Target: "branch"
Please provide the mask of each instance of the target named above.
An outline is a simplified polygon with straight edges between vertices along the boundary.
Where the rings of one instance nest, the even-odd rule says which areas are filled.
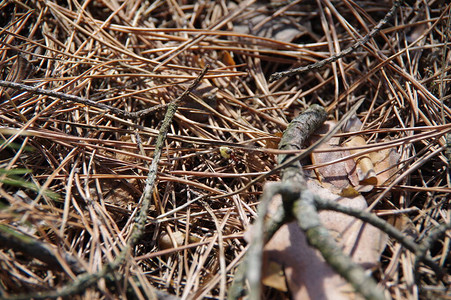
[[[185,97],[198,85],[209,69],[208,64],[192,84],[176,99],[169,104],[156,141],[154,155],[146,181],[146,185],[142,196],[140,202],[141,207],[131,234],[125,246],[117,257],[111,262],[106,264],[99,272],[91,274],[85,273],[79,275],[75,281],[55,291],[47,292],[47,293],[16,295],[5,299],[50,299],[62,297],[67,297],[74,294],[80,293],[94,284],[100,279],[105,277],[112,272],[118,269],[125,261],[143,233],[147,218],[148,210],[151,204],[152,192],[155,186],[155,181],[159,162],[169,128],[175,113],[181,100]]]
[[[344,254],[329,232],[321,223],[314,200],[315,195],[306,188],[302,167],[299,161],[301,155],[279,155],[278,160],[280,164],[277,169],[283,168],[281,182],[268,184],[265,188],[259,206],[259,215],[253,227],[254,236],[245,260],[239,270],[236,281],[232,285],[229,299],[234,299],[243,295],[244,276],[240,273],[246,270],[250,290],[248,299],[255,300],[260,299],[262,261],[264,243],[284,224],[296,219],[300,227],[304,231],[309,244],[319,250],[326,262],[339,274],[347,280],[355,289],[359,293],[367,299],[385,299],[383,292],[377,287],[377,283],[370,277],[366,275],[364,269],[352,261],[350,257]],[[310,134],[325,121],[326,114],[319,106],[314,106],[293,121],[288,127],[283,136],[279,145],[280,149],[288,150],[299,149]],[[269,204],[278,195],[282,196],[283,211],[279,208],[273,218],[269,218],[269,221],[265,220]],[[361,102],[359,102],[349,111],[331,132],[319,141],[322,142],[332,135],[354,114]],[[320,143],[316,142],[313,146],[317,147]]]
[[[50,268],[60,271],[64,270],[65,264],[70,267],[70,270],[75,274],[79,274],[85,272],[84,268],[79,263],[77,259],[68,253],[63,253],[64,264],[62,263],[54,253],[55,250],[48,245],[31,236],[19,232],[3,224],[0,224],[0,245],[8,249],[21,252],[27,256],[35,258],[46,264]]]
[[[334,134],[338,132],[345,122],[347,122],[351,116],[353,116],[356,112],[365,99],[365,97],[356,103],[343,117],[335,126],[333,129],[316,142],[301,153],[296,155],[291,155],[285,159],[284,159],[282,163],[268,172],[258,176],[243,187],[230,193],[209,198],[213,200],[220,198],[229,197],[240,193],[245,191],[256,183],[265,178],[280,171],[297,162],[303,159],[313,152],[317,147],[331,138]],[[284,135],[287,131],[285,129]],[[305,126],[309,126],[306,123]]]
[[[68,101],[82,104],[88,106],[95,107],[114,114],[119,116],[131,119],[135,119],[146,116],[156,111],[164,108],[168,106],[167,104],[156,105],[150,108],[145,109],[137,112],[129,112],[101,103],[85,98],[80,97],[73,95],[40,88],[8,81],[0,80],[0,86],[12,88],[21,91],[26,91],[35,94],[39,94],[53,97]]]
[[[335,271],[349,282],[354,288],[358,292],[366,299],[385,299],[384,293],[379,289],[375,280],[366,274],[364,269],[359,265],[353,262],[349,256],[343,253],[341,248],[330,233],[321,223],[314,200],[315,196],[310,191],[306,190],[302,193],[301,199],[294,203],[292,210],[300,227],[305,233],[308,243],[319,251],[325,260]]]
[[[391,8],[384,17],[368,34],[358,41],[351,46],[345,49],[339,53],[334,55],[330,57],[309,65],[286,71],[281,72],[277,72],[271,75],[268,82],[272,82],[278,80],[283,77],[289,77],[309,71],[315,69],[321,68],[330,63],[332,63],[346,56],[353,52],[361,46],[365,44],[378,33],[381,29],[389,20],[394,14],[396,10],[405,0],[396,0]]]
[[[316,196],[314,200],[316,207],[320,210],[331,210],[352,216],[361,220],[364,222],[368,223],[384,232],[397,241],[407,249],[417,255],[416,262],[421,261],[432,269],[436,274],[438,278],[444,278],[444,271],[437,265],[429,255],[426,255],[426,250],[430,248],[430,244],[425,241],[426,246],[416,244],[412,239],[408,237],[389,223],[373,214],[354,208],[341,205],[335,202],[326,201]],[[438,227],[445,231],[447,231],[446,226]],[[437,234],[441,235],[444,232],[438,233],[437,229]],[[435,235],[431,235],[430,239],[436,236]],[[448,229],[450,228],[448,224]]]
[[[269,220],[265,220],[269,205],[275,195],[283,193],[286,197],[290,192],[296,200],[299,195],[300,190],[294,192],[290,184],[288,189],[285,189],[286,185],[283,183],[277,183],[267,184],[260,200],[258,211],[259,216],[256,220],[252,228],[253,234],[252,241],[245,259],[237,270],[233,283],[229,290],[228,299],[237,299],[241,297],[244,292],[245,281],[246,277],[249,281],[251,294],[249,299],[260,299],[261,274],[263,246],[287,220],[286,211],[280,207],[278,211]],[[326,119],[327,115],[324,108],[318,105],[313,105],[297,117],[291,122],[285,131],[279,145],[279,150],[286,150],[295,148],[299,149],[304,142],[315,130],[319,128]],[[301,187],[306,185],[303,176],[296,176],[296,172],[291,170],[303,170],[298,160],[291,160],[285,161],[290,157],[287,155],[278,155],[279,164],[288,168],[283,171],[292,181],[298,179]]]

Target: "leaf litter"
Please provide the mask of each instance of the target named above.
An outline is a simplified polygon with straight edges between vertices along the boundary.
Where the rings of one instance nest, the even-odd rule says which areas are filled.
[[[1,88],[0,168],[4,170],[29,169],[21,178],[34,185],[36,189],[7,184],[4,172],[0,186],[2,223],[54,251],[43,261],[8,244],[1,245],[1,297],[56,290],[73,282],[81,271],[95,273],[118,255],[129,238],[166,105],[177,97],[208,63],[211,67],[201,85],[180,107],[172,124],[159,165],[158,180],[144,235],[120,270],[121,277],[107,284],[102,280],[78,293],[79,298],[149,297],[165,293],[184,298],[222,298],[246,249],[244,233],[256,217],[256,208],[264,182],[255,183],[246,191],[233,196],[211,199],[237,190],[276,165],[274,146],[291,120],[313,103],[326,106],[330,120],[338,120],[359,98],[366,98],[356,117],[362,122],[360,128],[338,134],[339,144],[359,136],[367,145],[354,145],[356,157],[344,161],[358,160],[360,150],[372,161],[378,182],[357,197],[363,208],[368,205],[374,213],[394,220],[420,243],[439,225],[450,222],[449,207],[450,178],[445,135],[450,132],[449,85],[449,4],[415,2],[402,5],[389,23],[363,47],[324,68],[270,83],[269,76],[273,73],[308,64],[336,54],[367,33],[391,8],[388,2],[333,2],[327,1],[260,2],[246,1],[231,5],[223,1],[187,2],[183,1],[125,2],[28,1],[0,3],[0,79],[91,100],[125,112],[138,112],[161,105],[146,115],[130,118],[98,106],[6,87]],[[393,298],[445,297],[447,289],[427,266],[415,265],[415,258],[392,238],[372,270],[374,276]],[[448,268],[449,232],[431,242],[429,252],[439,266]],[[287,293],[268,288],[264,293],[266,299],[288,297]],[[304,168],[318,173],[321,167],[306,161]],[[331,146],[325,146],[319,153],[342,153]],[[58,193],[60,198],[49,197],[48,190]],[[302,280],[316,284],[314,275]],[[271,175],[266,181],[278,181],[278,175]],[[62,268],[52,266],[55,256]],[[230,148],[230,158],[220,152]],[[276,33],[274,24],[284,24]],[[299,278],[287,271],[284,276]]]

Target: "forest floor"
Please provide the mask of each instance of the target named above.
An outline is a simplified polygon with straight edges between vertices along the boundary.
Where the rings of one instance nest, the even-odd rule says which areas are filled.
[[[450,4],[445,1],[406,1],[369,41],[351,53],[320,68],[270,81],[271,74],[304,66],[329,58],[363,39],[392,8],[392,1],[143,1],[115,1],[0,1],[0,132],[0,298],[54,298],[71,295],[79,299],[174,297],[223,299],[248,246],[245,233],[257,216],[257,207],[265,182],[279,180],[279,174],[271,174],[256,182],[252,181],[277,166],[278,142],[291,120],[314,103],[325,107],[329,120],[339,121],[359,100],[364,99],[355,116],[362,122],[357,129],[336,134],[340,145],[354,136],[364,137],[366,150],[392,149],[398,159],[385,166],[391,175],[361,193],[373,213],[389,221],[420,245],[443,271],[449,270],[450,230],[433,231],[450,224],[451,95]],[[396,239],[389,239],[372,274],[387,295],[397,299],[449,299],[449,273],[440,279],[430,267],[416,261],[416,256],[401,246]],[[167,109],[187,89],[208,64],[209,69],[197,87],[180,101],[165,138],[160,134]],[[267,287],[263,291],[264,299],[288,299],[292,293]],[[303,161],[305,170],[319,170],[314,160]],[[147,217],[140,219],[143,206]]]

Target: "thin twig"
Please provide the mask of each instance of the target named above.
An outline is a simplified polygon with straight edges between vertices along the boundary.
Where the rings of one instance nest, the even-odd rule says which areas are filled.
[[[284,155],[280,155],[278,161],[282,163],[291,162],[283,172],[283,180],[279,183],[273,183],[267,186],[261,198],[259,209],[259,216],[253,228],[254,236],[246,258],[245,266],[250,290],[249,299],[254,300],[260,299],[261,273],[263,258],[263,246],[267,239],[283,224],[296,219],[301,229],[305,234],[309,244],[319,250],[325,260],[335,271],[346,279],[355,289],[359,293],[368,299],[385,299],[384,295],[372,278],[366,275],[364,269],[352,261],[350,257],[345,255],[328,231],[321,223],[314,200],[315,196],[311,191],[307,189],[301,164],[296,160]],[[303,117],[296,118],[295,122],[288,127],[278,147],[286,150],[299,149],[302,145],[296,144],[303,141],[325,120],[325,114],[318,113],[314,109]],[[269,204],[277,194],[281,196],[285,213],[280,213],[280,208],[276,215],[276,219],[269,222],[265,220]],[[242,275],[237,275],[240,280],[231,288],[232,298],[241,294]],[[339,124],[345,120],[349,119],[345,116]],[[296,155],[291,155],[296,159]],[[291,164],[296,161],[295,165]]]
[[[9,249],[13,249],[19,251],[28,256],[33,257],[45,263],[49,268],[60,271],[65,267],[54,253],[55,249],[53,249],[46,244],[31,236],[26,235],[0,223],[0,245]],[[85,272],[83,267],[76,258],[68,253],[63,253],[65,263],[69,266],[71,271],[75,274],[79,274]]]
[[[268,82],[272,82],[278,80],[283,77],[288,77],[303,73],[314,69],[318,69],[323,67],[328,64],[336,61],[346,56],[353,52],[361,46],[365,44],[379,32],[381,28],[385,25],[394,14],[396,10],[405,0],[396,0],[391,8],[384,17],[368,34],[351,46],[345,49],[339,53],[334,55],[330,57],[309,65],[294,69],[286,71],[281,72],[277,72],[271,75]]]
[[[443,236],[447,232],[445,231],[451,230],[451,223],[445,223],[433,229],[433,230],[421,243],[415,250],[416,257],[414,267],[415,273],[418,278],[418,269],[421,261],[432,268],[429,264],[430,257],[427,252],[432,248],[433,244]],[[435,271],[435,268],[433,268],[436,273],[437,277],[442,281],[444,277],[444,273],[438,266],[439,272]],[[419,280],[420,279],[416,278],[417,285]],[[448,284],[447,281],[443,283]]]
[[[375,215],[362,210],[351,207],[343,206],[338,203],[324,200],[319,197],[314,197],[315,204],[319,210],[331,210],[352,216],[372,225],[384,232],[401,244],[407,249],[415,254],[420,252],[420,247],[414,241],[390,224]],[[417,258],[431,268],[436,274],[438,278],[443,278],[444,274],[443,270],[435,263],[429,255],[424,254],[423,256]]]
[[[68,101],[82,104],[88,106],[95,107],[122,117],[133,119],[135,119],[143,117],[153,113],[158,110],[166,108],[169,105],[163,104],[156,105],[150,108],[145,109],[135,112],[128,112],[117,108],[112,106],[101,103],[85,98],[80,97],[73,95],[40,88],[8,81],[0,80],[0,86],[12,88],[21,91],[25,91],[30,92],[34,94],[39,94],[49,96]]]
[[[169,104],[159,132],[155,146],[154,155],[151,166],[150,167],[143,194],[140,201],[141,203],[141,208],[136,222],[134,231],[130,238],[129,243],[131,245],[135,245],[138,240],[143,233],[147,218],[147,213],[151,203],[152,194],[154,189],[158,169],[158,165],[162,152],[166,138],[168,132],[173,118],[177,110],[179,103],[198,85],[209,69],[209,65],[207,65],[192,84],[176,99]]]
[[[150,166],[145,188],[140,201],[140,208],[138,216],[127,243],[118,256],[111,262],[105,265],[99,273],[89,274],[85,274],[79,275],[75,281],[55,291],[45,293],[17,295],[7,298],[16,300],[23,299],[48,299],[53,298],[66,297],[83,291],[97,282],[101,278],[103,278],[121,266],[126,260],[132,250],[142,235],[146,224],[149,208],[151,204],[152,193],[154,189],[158,166],[164,144],[171,122],[181,100],[185,97],[197,86],[208,71],[208,64],[192,84],[176,99],[169,104],[156,141],[154,155],[151,166]]]
[[[332,137],[343,125],[350,117],[354,115],[359,107],[363,103],[364,99],[361,99],[351,108],[335,126],[333,129],[316,142],[310,146],[303,152],[297,155],[292,156],[291,158],[287,159],[282,163],[270,171],[264,174],[260,175],[251,181],[243,187],[232,192],[227,194],[212,197],[209,199],[216,199],[225,197],[229,197],[240,193],[245,191],[256,183],[265,178],[280,171],[293,164],[305,158],[323,143]]]

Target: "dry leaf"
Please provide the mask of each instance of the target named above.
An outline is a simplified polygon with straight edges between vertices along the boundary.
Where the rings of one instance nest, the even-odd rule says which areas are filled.
[[[336,194],[342,193],[342,191],[350,186],[358,186],[359,184],[358,178],[355,171],[356,167],[354,160],[350,159],[345,161],[317,168],[315,170],[318,181],[332,192]],[[327,152],[314,152],[311,156],[313,164],[323,164],[321,163],[337,160],[350,155],[349,151],[341,151]],[[339,149],[339,138],[332,138],[326,143],[319,146],[318,150],[326,148],[335,148]],[[332,121],[328,121],[316,132],[319,134],[326,134],[336,123]],[[312,144],[321,137],[319,136],[312,136],[310,140]]]
[[[396,172],[396,168],[393,167],[397,165],[400,157],[394,149],[383,149],[355,158],[357,168],[356,169],[359,180],[359,184],[362,186],[357,189],[362,192],[367,192],[371,190],[372,186],[379,185],[389,182],[391,176]],[[362,125],[361,121],[356,117],[354,116],[346,123],[344,131],[346,132],[359,131]],[[361,136],[355,136],[349,141],[345,143],[346,147],[366,146],[366,140]],[[363,150],[361,150],[349,150],[352,155]]]
[[[262,277],[262,283],[267,286],[271,287],[283,292],[287,292],[288,288],[286,282],[285,274],[284,273],[283,266],[274,261],[269,261],[267,266],[265,268],[265,272]]]
[[[392,176],[396,173],[397,169],[395,166],[398,164],[400,157],[399,153],[397,153],[395,149],[392,148],[388,149],[384,149],[377,152],[373,152],[369,153],[372,163],[373,161],[375,171],[377,175],[378,184],[381,185],[387,184],[393,180]]]
[[[342,277],[335,273],[323,259],[320,253],[309,246],[303,233],[295,222],[282,226],[265,247],[265,266],[270,266],[274,263],[284,267],[284,271],[289,290],[295,299],[352,299],[359,298]],[[365,268],[372,268],[377,265],[387,242],[387,236],[378,229],[347,215],[330,211],[322,211],[319,215],[323,224],[331,233],[341,246],[343,251],[351,257],[353,261]],[[351,159],[342,163],[325,166],[316,170],[319,179],[309,178],[307,183],[309,190],[326,200],[339,203],[344,206],[362,210],[367,209],[367,200],[353,187],[359,185],[356,168],[356,162]],[[372,161],[363,163],[360,167],[362,181],[367,180],[374,183],[377,166],[390,159],[383,157],[374,167]],[[349,155],[348,151],[337,151],[335,152],[317,152],[311,157],[315,164],[320,164]],[[270,214],[276,211],[277,205],[281,205],[281,198],[277,195],[270,207]],[[332,139],[324,148],[338,147],[339,139]],[[334,123],[327,122],[321,130],[321,134],[327,132]],[[274,280],[279,282],[280,278],[274,277],[281,272],[277,271],[271,275]],[[360,145],[365,140],[358,139],[353,142]],[[266,277],[264,283],[268,285],[268,277]],[[370,160],[370,156],[365,156],[366,160]]]
[[[350,293],[347,282],[334,272],[325,262],[319,252],[309,246],[303,233],[295,222],[282,226],[265,247],[265,254],[266,264],[276,263],[284,267],[284,271],[289,290],[295,299],[350,299],[351,296],[356,297],[354,293]],[[364,225],[352,217],[342,214],[328,211],[320,212],[320,217],[323,223],[342,246],[345,253],[350,255],[355,262],[360,264],[366,268],[370,268],[376,266],[386,243],[386,236],[377,229],[369,225]],[[309,189],[325,199],[338,202],[343,205],[365,210],[367,206],[365,199],[361,196],[349,198],[339,196],[322,187],[314,180],[309,180],[308,185]],[[276,205],[281,205],[281,200],[275,199],[271,206],[273,212]]]
[[[372,161],[368,154],[357,157],[354,159],[357,165],[357,173],[360,185],[368,185],[372,186],[377,185],[378,182]],[[365,146],[366,144],[365,139],[360,136],[355,136],[350,141],[345,143],[345,146],[350,147]],[[350,150],[350,154],[355,154],[360,152],[363,150]]]
[[[160,249],[165,249],[174,248],[183,245],[185,238],[185,234],[179,231],[176,231],[172,233],[172,237],[167,233],[160,236],[159,241],[159,245]]]
[[[250,34],[262,37],[273,39],[284,42],[290,42],[306,33],[307,30],[295,22],[291,18],[281,15],[274,18],[271,16],[271,12],[265,12],[256,8],[258,6],[251,6],[252,11],[247,18],[244,18],[236,21],[234,25],[234,30],[239,33]]]
[[[376,174],[372,160],[370,158],[369,154],[365,155],[359,156],[353,159],[356,163],[356,171],[360,185],[357,189],[361,192],[368,192],[372,190],[374,186],[378,183]],[[344,126],[344,132],[359,131],[363,124],[356,116],[352,116]],[[351,140],[345,143],[345,147],[357,147],[366,145],[365,139],[361,136],[353,136]],[[360,152],[363,150],[350,150],[350,154],[355,154]]]

